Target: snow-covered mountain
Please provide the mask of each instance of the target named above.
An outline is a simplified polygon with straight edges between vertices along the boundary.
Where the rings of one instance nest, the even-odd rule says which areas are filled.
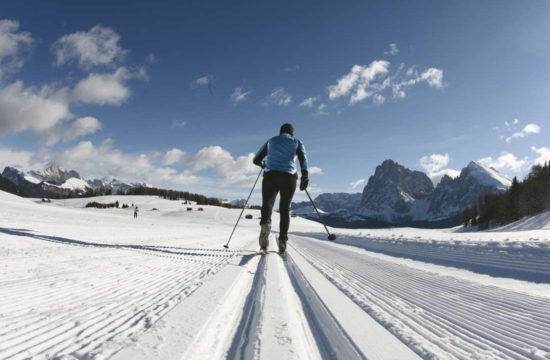
[[[461,172],[459,177],[453,179],[445,175],[432,194],[428,211],[431,216],[435,218],[448,217],[459,213],[469,206],[481,196],[488,193],[492,193],[505,190],[511,186],[511,181],[496,170],[485,166],[477,162],[470,162]]]
[[[363,215],[394,223],[411,220],[422,219],[426,217],[426,208],[427,200],[434,191],[434,187],[432,182],[426,174],[419,171],[412,171],[397,163],[391,160],[386,160],[376,168],[374,175],[369,178],[368,182],[363,191],[361,202],[358,211]]]
[[[14,167],[6,167],[3,171],[2,176],[15,184],[27,194],[38,197],[49,196],[49,194],[60,195],[66,195],[72,192],[83,193],[89,190],[108,189],[113,193],[122,192],[126,192],[130,189],[139,186],[144,186],[144,184],[134,183],[127,183],[114,179],[95,179],[89,180],[83,179],[77,171],[73,170],[65,170],[56,165],[51,165],[42,171],[32,170],[24,172]]]
[[[411,170],[391,160],[387,160],[377,167],[361,194],[337,193],[319,195],[315,200],[317,205],[326,215],[328,222],[336,226],[375,227],[393,225],[434,226],[450,226],[457,222],[463,210],[484,194],[502,191],[511,186],[511,181],[496,170],[471,161],[461,172],[460,176],[455,179],[445,176],[436,187],[425,173]],[[293,204],[293,212],[308,218],[315,218],[316,215],[308,202]]]

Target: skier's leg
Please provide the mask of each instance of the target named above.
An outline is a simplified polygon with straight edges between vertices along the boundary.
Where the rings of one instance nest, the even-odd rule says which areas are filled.
[[[261,229],[259,239],[260,247],[262,250],[266,250],[269,244],[269,236],[271,228],[271,220],[273,208],[276,198],[278,191],[275,174],[271,173],[266,173],[262,181],[262,198],[261,221],[260,220]]]
[[[297,179],[294,175],[290,174],[286,175],[285,173],[285,177],[281,179],[281,186],[280,191],[281,193],[279,206],[280,220],[279,247],[279,252],[284,253],[286,249],[286,242],[288,239],[288,234],[290,219],[290,206],[296,189]]]

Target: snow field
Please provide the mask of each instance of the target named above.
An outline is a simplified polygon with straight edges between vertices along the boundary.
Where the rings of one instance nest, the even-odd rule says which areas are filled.
[[[550,299],[537,297],[492,286],[483,285],[412,268],[373,257],[366,252],[349,251],[345,247],[326,243],[314,243],[305,239],[294,237],[293,248],[369,314],[423,358],[462,359],[480,358],[487,359],[505,358],[516,359],[546,359],[550,357]]]
[[[38,203],[0,192],[0,359],[66,360],[213,359],[237,358],[252,359],[416,359],[550,359],[550,285],[490,276],[451,267],[450,259],[506,269],[545,273],[546,239],[539,235],[533,241],[533,231],[498,231],[502,241],[488,240],[487,233],[454,233],[449,230],[384,229],[380,230],[335,230],[344,244],[291,235],[286,260],[274,253],[263,256],[257,255],[258,211],[247,211],[255,220],[242,219],[228,251],[222,248],[241,210],[205,207],[203,212],[187,211],[187,205],[154,197],[107,197]],[[139,205],[140,217],[134,221],[132,209],[83,209],[88,201],[115,202]],[[291,228],[300,233],[319,233],[321,224],[293,217]],[[367,241],[394,251],[418,251],[396,257],[369,251],[360,246]],[[271,236],[271,250],[276,250],[275,234]],[[446,253],[446,262],[434,265]],[[415,254],[424,256],[419,261],[411,260]],[[277,214],[272,228],[278,229]]]

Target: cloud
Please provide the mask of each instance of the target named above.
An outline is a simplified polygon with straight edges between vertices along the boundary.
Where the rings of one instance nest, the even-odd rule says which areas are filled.
[[[365,183],[366,180],[363,178],[356,180],[351,182],[350,184],[352,189],[355,189]]]
[[[436,186],[445,175],[446,175],[452,178],[456,178],[460,175],[460,171],[453,169],[447,168],[450,160],[449,154],[433,154],[428,156],[423,156],[419,161],[420,166],[425,170],[427,174]]]
[[[385,97],[383,95],[379,94],[375,94],[373,97],[373,102],[376,104],[383,104],[385,101]]]
[[[50,146],[55,144],[61,141],[65,142],[77,139],[78,138],[93,134],[100,130],[102,126],[98,119],[88,116],[79,118],[67,125],[63,124],[58,125],[56,128],[52,129],[48,132],[46,144]]]
[[[393,43],[389,43],[391,44],[388,44],[388,49],[383,53],[386,55],[390,55],[394,56],[398,54],[399,53],[399,49],[397,45],[398,44]]]
[[[384,92],[391,90],[394,99],[401,99],[406,97],[407,93],[407,89],[421,83],[426,83],[429,87],[438,88],[442,88],[446,85],[443,80],[443,70],[431,67],[419,73],[415,67],[411,67],[405,71],[405,65],[401,64],[396,71],[390,72],[390,62],[385,60],[375,60],[367,66],[363,65],[354,65],[350,72],[341,77],[336,84],[328,87],[329,98],[333,100],[350,95],[350,105],[370,99],[376,104],[381,104],[385,102],[386,98]]]
[[[187,172],[180,172],[170,167],[158,166],[154,161],[156,157],[154,154],[136,154],[138,155],[127,154],[113,147],[113,140],[107,140],[97,146],[90,141],[83,141],[74,146],[56,153],[44,155],[44,160],[54,161],[62,166],[67,168],[76,169],[88,178],[92,178],[115,177],[127,181],[137,181],[149,183],[159,186],[189,185],[199,183],[200,179],[196,176]]]
[[[532,123],[526,125],[523,129],[519,131],[514,133],[508,137],[505,138],[505,142],[509,143],[514,139],[519,138],[523,138],[529,136],[529,135],[538,134],[541,132],[541,128],[539,125]],[[515,122],[514,125],[518,123],[519,122]],[[509,127],[511,126],[506,126]]]
[[[319,175],[323,174],[323,172],[321,168],[316,166],[312,166],[308,168],[308,175],[313,175],[317,174]]]
[[[34,41],[30,33],[26,32],[19,32],[19,22],[14,20],[0,20],[0,80],[6,75],[15,73],[23,66],[24,62],[22,55],[24,52],[30,48]]]
[[[550,162],[550,148],[544,147],[542,147],[538,148],[534,146],[530,149],[534,152],[539,156],[534,160],[533,165],[543,165],[549,162]]]
[[[179,164],[184,163],[184,162],[187,158],[187,154],[183,151],[179,149],[175,148],[172,149],[166,152],[161,161],[162,166],[163,165],[168,165]]]
[[[525,168],[528,163],[527,158],[521,159],[510,153],[504,152],[497,158],[487,157],[477,160],[482,164],[486,166],[491,167],[497,170],[509,170],[513,172],[519,172]]]
[[[61,122],[71,116],[69,109],[68,103],[60,91],[56,91],[50,87],[46,86],[41,88],[27,87],[21,81],[17,81],[7,86],[0,89],[0,134],[7,134],[28,131],[36,133],[44,133],[53,128]]]
[[[99,25],[96,25],[86,32],[81,31],[62,36],[50,47],[56,58],[55,65],[63,65],[73,61],[77,62],[80,68],[87,70],[98,66],[111,67],[122,61],[128,52],[119,46],[120,37],[113,29]]]
[[[239,87],[240,88],[235,88],[234,91],[231,96],[230,99],[233,103],[238,103],[244,101],[251,92],[252,91],[245,91],[243,88]]]
[[[174,128],[184,128],[189,123],[186,121],[181,121],[173,120],[171,124],[171,127]]]
[[[305,99],[297,106],[301,107],[305,107],[310,108],[314,107],[316,101],[318,101],[318,97],[310,97]]]
[[[208,91],[212,96],[215,90],[215,86],[213,82],[213,75],[206,75],[196,79],[191,82],[190,86],[192,89],[196,89],[200,87],[207,87]]]
[[[324,110],[326,109],[326,104],[322,103],[317,108],[316,116],[317,115],[328,115],[328,112]]]
[[[33,153],[29,151],[24,151],[7,148],[0,148],[0,174],[6,166],[10,166],[18,168],[24,170],[30,170],[33,163]]]
[[[370,91],[370,84],[376,79],[384,76],[389,73],[390,62],[383,60],[377,60],[372,62],[368,66],[354,65],[349,73],[339,79],[336,85],[329,86],[329,98],[332,100],[345,96],[352,92],[350,103],[361,101],[375,94]]]
[[[253,164],[252,161],[254,154],[234,158],[229,151],[219,146],[209,146],[200,149],[194,157],[191,167],[191,172],[196,173],[211,169],[222,178],[221,182],[221,186],[242,186],[246,187],[251,185],[257,176],[258,171],[258,167]]]
[[[291,102],[292,100],[292,96],[283,88],[275,88],[271,93],[264,101],[264,105],[288,106]]]
[[[147,74],[143,68],[133,71],[121,66],[114,73],[92,73],[77,83],[73,91],[73,100],[78,102],[90,104],[103,105],[120,105],[128,100],[131,94],[127,82],[133,79],[147,79]]]

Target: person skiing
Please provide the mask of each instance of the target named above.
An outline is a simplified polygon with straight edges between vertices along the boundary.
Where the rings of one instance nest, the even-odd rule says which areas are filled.
[[[139,210],[137,206],[136,206],[134,210],[134,219],[137,219]]]
[[[279,135],[268,140],[260,149],[253,158],[253,163],[263,168],[264,172],[262,183],[262,202],[259,240],[261,251],[265,252],[269,244],[269,236],[271,229],[271,220],[273,208],[278,193],[280,193],[279,211],[280,215],[280,224],[278,241],[279,253],[285,255],[290,219],[290,207],[296,188],[298,175],[296,165],[296,156],[300,163],[301,173],[300,190],[303,191],[307,189],[309,183],[308,174],[308,162],[305,148],[303,143],[294,137],[294,129],[292,124],[286,123],[281,126]]]

